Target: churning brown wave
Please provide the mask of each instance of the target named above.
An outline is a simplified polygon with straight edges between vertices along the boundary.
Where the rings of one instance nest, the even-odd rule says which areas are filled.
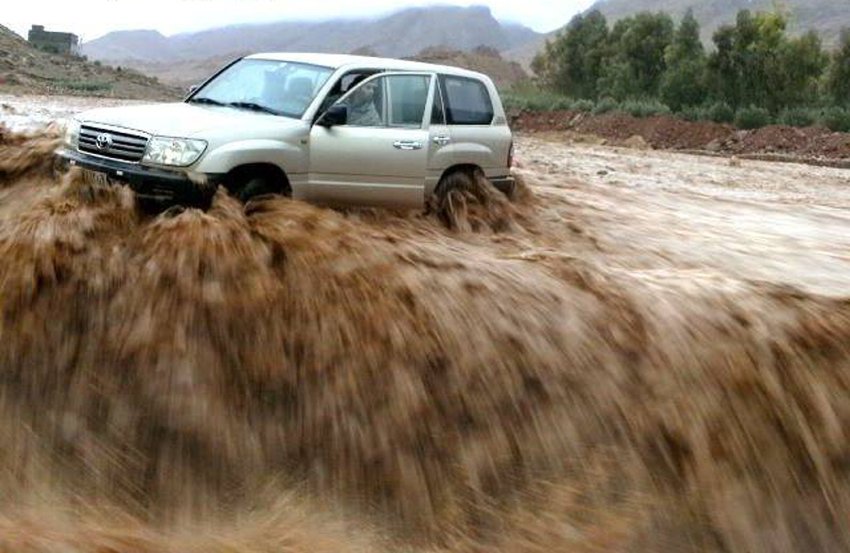
[[[100,188],[76,172],[54,179],[49,161],[55,138],[6,136],[0,146],[0,551],[20,553],[483,551],[835,551],[850,548],[850,302],[766,284],[692,276],[659,284],[608,269],[593,258],[592,230],[538,216],[542,204],[529,195],[510,205],[488,192],[455,197],[450,214],[335,211],[278,198],[242,206],[220,192],[211,209],[139,214],[125,188]]]

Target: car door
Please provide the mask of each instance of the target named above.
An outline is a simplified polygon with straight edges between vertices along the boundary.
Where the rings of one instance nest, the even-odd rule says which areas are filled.
[[[356,204],[418,207],[423,204],[427,169],[431,146],[439,146],[430,139],[428,125],[436,76],[427,72],[381,73],[367,79],[336,102],[349,108],[347,123],[328,127],[316,124],[312,127],[309,140],[310,162],[306,197],[312,201],[331,204]]]
[[[495,107],[486,83],[478,79],[453,75],[440,75],[439,82],[445,104],[446,115],[450,130],[455,163],[476,165],[481,168],[488,177],[503,177],[507,173],[508,157],[512,139],[509,127],[505,124],[504,117],[499,121],[495,112]]]
[[[447,124],[444,101],[440,86],[440,79],[438,78],[434,81],[429,131],[430,140],[425,195],[433,193],[440,179],[447,169],[455,165],[453,140],[450,128]]]

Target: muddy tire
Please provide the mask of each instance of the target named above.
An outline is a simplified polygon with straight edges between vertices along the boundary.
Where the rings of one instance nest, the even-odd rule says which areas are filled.
[[[474,188],[474,179],[476,176],[473,171],[461,170],[457,170],[443,176],[435,188],[434,193],[438,201],[442,203],[450,198],[452,191],[467,192],[471,192]]]
[[[491,183],[480,169],[457,169],[443,176],[426,204],[426,214],[436,215],[448,229],[463,231],[474,230],[484,227],[499,231],[510,227],[513,211],[509,198]]]
[[[249,179],[234,191],[234,196],[242,202],[245,203],[252,199],[260,196],[276,194],[280,194],[280,187],[274,185],[272,181],[268,177],[262,176],[257,176]]]

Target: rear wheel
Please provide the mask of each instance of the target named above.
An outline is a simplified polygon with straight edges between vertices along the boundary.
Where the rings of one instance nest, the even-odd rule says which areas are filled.
[[[435,188],[432,197],[428,200],[427,211],[436,214],[448,228],[457,229],[465,227],[467,204],[467,196],[475,192],[475,175],[474,170],[458,169],[443,175]]]
[[[436,198],[441,204],[447,201],[450,201],[453,191],[460,192],[472,192],[474,189],[475,170],[463,170],[459,169],[451,172],[443,176],[438,183],[434,191]]]
[[[497,231],[507,228],[510,224],[513,209],[507,196],[496,188],[479,167],[460,167],[442,176],[427,204],[427,212],[436,214],[448,228],[459,230],[474,230],[482,225],[488,226]]]

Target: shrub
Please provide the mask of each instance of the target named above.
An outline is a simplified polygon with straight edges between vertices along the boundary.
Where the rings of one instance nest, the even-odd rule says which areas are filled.
[[[681,110],[678,115],[682,119],[693,122],[710,120],[708,113],[706,108],[698,106],[688,106]]]
[[[818,120],[818,113],[812,109],[804,108],[786,108],[780,115],[778,120],[780,124],[796,127],[806,127],[811,126]]]
[[[574,102],[568,98],[564,97],[556,99],[551,105],[549,109],[553,110],[569,110],[573,109]]]
[[[739,109],[735,117],[735,125],[742,129],[757,129],[768,125],[772,122],[770,112],[764,108],[753,106]]]
[[[570,98],[550,92],[538,90],[521,89],[523,90],[512,90],[502,94],[503,103],[506,109],[518,109],[537,112],[572,108],[573,102]]]
[[[82,92],[102,92],[112,90],[112,84],[104,82],[83,81],[67,80],[56,81],[56,86],[60,89]]]
[[[735,117],[735,111],[725,102],[716,102],[707,107],[706,114],[709,120],[718,123],[730,123],[734,121]]]
[[[610,97],[604,97],[597,103],[593,109],[593,114],[603,114],[618,110],[619,106],[618,102],[614,99]]]
[[[831,130],[835,132],[850,132],[850,110],[839,107],[830,107],[825,109],[824,109],[819,118],[819,123]]]
[[[641,118],[670,113],[670,109],[666,105],[655,99],[647,100],[640,100],[635,99],[628,100],[621,105],[621,110],[635,117]]]
[[[596,106],[592,100],[584,99],[580,99],[573,103],[572,109],[577,111],[588,112],[592,112]]]

